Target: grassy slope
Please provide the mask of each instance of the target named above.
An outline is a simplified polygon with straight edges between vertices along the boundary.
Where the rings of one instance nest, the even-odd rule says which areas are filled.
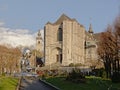
[[[0,77],[0,90],[15,90],[18,82],[18,79],[17,78],[9,77]]]
[[[49,82],[56,86],[62,90],[108,90],[108,86],[109,88],[112,84],[112,90],[118,90],[115,88],[119,88],[120,90],[120,83],[116,84],[114,84],[109,80],[103,80],[100,78],[87,78],[87,83],[83,84],[81,83],[77,84],[79,83],[73,83],[65,80],[65,78],[62,78],[57,77],[53,78],[49,78],[48,77],[47,82]]]

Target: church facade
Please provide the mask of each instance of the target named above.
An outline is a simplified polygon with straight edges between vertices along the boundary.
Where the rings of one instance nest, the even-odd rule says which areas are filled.
[[[97,60],[98,57],[97,56],[96,49],[97,51],[96,41],[94,37],[93,30],[92,32],[92,28],[91,24],[88,32],[87,32],[82,24],[78,23],[77,20],[69,18],[69,17],[64,14],[54,23],[49,22],[45,25],[44,30],[44,51],[45,65],[50,65],[54,63],[59,63],[64,66],[67,66],[72,63],[75,64],[89,64],[88,61],[89,60]]]

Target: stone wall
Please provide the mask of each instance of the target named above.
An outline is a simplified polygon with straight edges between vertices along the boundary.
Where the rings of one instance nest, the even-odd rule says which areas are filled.
[[[57,55],[60,56],[58,55],[62,54],[62,60],[61,64],[67,66],[65,65],[69,65],[71,63],[75,63],[73,64],[80,63],[84,64],[84,57],[85,57],[84,53],[85,49],[84,50],[85,34],[85,28],[81,25],[75,20],[71,19],[70,18],[65,16],[61,16],[59,20],[58,18],[57,24],[47,23],[45,26],[44,35],[45,39],[44,44],[45,42],[45,65],[49,65],[53,63],[56,63],[57,62],[56,58],[57,60]],[[57,38],[58,40],[58,32],[59,28],[62,28],[62,41],[58,41]]]

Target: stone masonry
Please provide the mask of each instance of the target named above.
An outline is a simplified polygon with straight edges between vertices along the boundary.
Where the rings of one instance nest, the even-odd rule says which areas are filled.
[[[69,18],[69,17],[64,14],[54,23],[49,22],[45,25],[44,30],[44,51],[45,65],[50,65],[54,63],[59,63],[64,66],[66,66],[72,63],[75,64],[79,63],[82,64],[86,64],[86,60],[90,60],[97,59],[96,46],[96,41],[94,39],[93,30],[92,32],[92,28],[91,24],[88,32],[87,32],[84,27],[84,26],[77,22],[77,20]],[[92,53],[88,52],[90,51],[94,53]]]

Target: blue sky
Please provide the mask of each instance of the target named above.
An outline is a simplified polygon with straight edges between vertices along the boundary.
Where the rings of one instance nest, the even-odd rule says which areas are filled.
[[[76,20],[80,23],[88,30],[90,22],[92,25],[93,29],[96,33],[104,31],[104,30],[108,24],[112,24],[112,23],[117,15],[120,14],[120,0],[0,0],[0,22],[4,23],[4,27],[6,27],[14,29],[27,29],[32,31],[33,32],[37,32],[39,28],[40,29],[43,29],[44,25],[49,21],[51,22],[55,22],[63,13],[70,17],[71,18],[76,18]]]

